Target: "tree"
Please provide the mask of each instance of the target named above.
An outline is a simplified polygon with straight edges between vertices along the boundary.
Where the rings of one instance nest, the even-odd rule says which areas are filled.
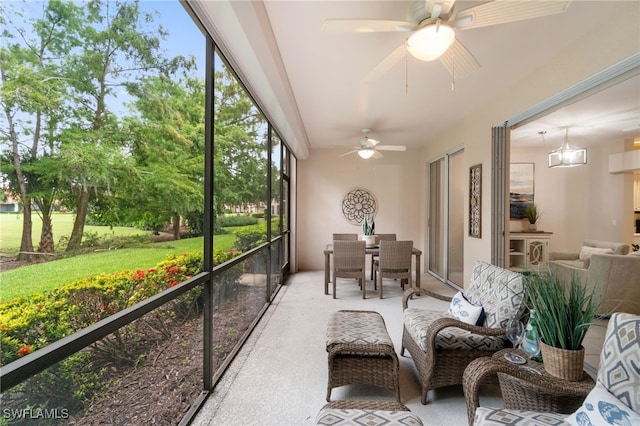
[[[154,222],[158,227],[169,221],[173,222],[174,239],[180,239],[180,218],[198,211],[202,215],[204,187],[203,167],[204,163],[204,82],[192,76],[185,76],[181,79],[158,76],[143,79],[139,85],[131,90],[131,94],[136,98],[132,105],[138,115],[129,117],[126,121],[131,136],[129,148],[136,170],[134,179],[128,179],[136,186],[128,185],[128,192],[119,204],[123,211],[128,211],[130,216]]]
[[[257,204],[262,201],[266,201],[266,180],[267,172],[266,149],[267,123],[242,86],[227,68],[223,67],[222,71],[216,71],[214,79],[215,88],[214,113],[214,201],[217,215],[223,214],[225,205]]]
[[[39,205],[43,220],[50,224],[50,209],[46,208],[52,199],[52,192],[41,186],[38,190],[38,196],[34,199],[30,189],[39,179],[37,163],[39,157],[51,154],[55,148],[55,137],[64,109],[60,107],[64,102],[66,93],[62,84],[60,58],[67,56],[77,43],[76,37],[81,9],[72,4],[56,0],[49,2],[43,7],[42,18],[38,20],[26,19],[22,13],[9,8],[7,4],[0,4],[0,20],[3,42],[0,48],[0,77],[2,84],[0,91],[0,101],[6,122],[1,131],[2,142],[10,144],[10,149],[4,153],[3,157],[10,160],[11,168],[3,167],[3,173],[15,195],[21,200],[23,211],[23,229],[18,260],[28,260],[33,252],[31,206],[33,201]],[[41,238],[40,251],[53,251],[51,228],[45,224]],[[30,164],[30,179],[26,178],[27,173],[23,167],[26,162]]]
[[[167,35],[161,28],[146,28],[145,23],[152,22],[153,17],[148,15],[142,16],[137,2],[113,2],[93,0],[86,4],[87,11],[86,24],[81,31],[82,49],[71,57],[68,73],[72,93],[76,101],[75,124],[66,138],[67,146],[65,154],[76,173],[72,181],[76,201],[74,226],[67,247],[68,251],[78,248],[81,242],[92,189],[108,186],[111,169],[118,164],[107,161],[118,157],[119,148],[116,142],[124,140],[113,114],[109,109],[107,101],[117,87],[133,87],[142,75],[166,72],[176,69],[183,61],[180,57],[169,61],[164,59],[160,50],[160,38]]]

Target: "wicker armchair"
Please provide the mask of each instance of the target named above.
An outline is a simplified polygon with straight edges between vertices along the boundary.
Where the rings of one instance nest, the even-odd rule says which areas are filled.
[[[502,361],[490,358],[479,359],[470,364],[464,374],[464,389],[467,406],[469,424],[487,426],[540,424],[535,420],[544,418],[548,424],[603,424],[596,419],[600,409],[594,411],[594,407],[604,406],[606,414],[614,413],[619,417],[617,421],[609,420],[610,424],[640,424],[640,375],[638,371],[638,361],[640,357],[640,316],[626,313],[614,313],[611,317],[606,331],[595,385],[582,382],[570,382],[552,377],[533,374]],[[546,407],[548,402],[531,395],[518,403],[523,406],[516,408],[495,408],[479,407],[478,388],[486,377],[496,373],[515,377],[522,383],[543,389],[546,394],[580,398],[585,401],[573,413],[567,414],[566,407],[554,407],[554,412],[541,412],[535,404],[541,403]],[[607,402],[601,402],[605,396],[611,399]],[[502,389],[504,395],[510,389]]]
[[[379,258],[374,261],[374,276],[373,274],[374,289],[379,275],[379,298],[383,299],[383,278],[401,279],[401,286],[404,291],[406,282],[411,286],[412,274],[411,266],[412,260],[413,241],[403,241],[381,240],[380,243]]]
[[[402,304],[403,308],[403,331],[401,356],[407,348],[416,366],[422,389],[422,405],[427,403],[428,390],[451,385],[462,384],[464,370],[470,362],[477,358],[489,356],[505,347],[506,337],[506,323],[510,317],[521,314],[524,307],[523,300],[525,295],[522,275],[479,260],[474,267],[469,288],[465,291],[465,297],[471,304],[484,307],[485,320],[481,326],[471,325],[456,319],[446,312],[431,311],[408,307],[409,301],[414,295],[425,295],[446,301],[453,299],[424,289],[412,288],[404,293]]]
[[[357,279],[362,290],[363,298],[366,298],[366,285],[365,272],[366,274],[365,260],[366,252],[365,241],[334,240],[333,243],[334,254],[333,259],[334,266],[333,271],[333,298],[336,299],[336,282],[337,278],[353,278]]]

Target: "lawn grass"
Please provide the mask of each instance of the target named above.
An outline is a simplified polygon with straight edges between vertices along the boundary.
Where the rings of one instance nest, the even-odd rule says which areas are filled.
[[[0,251],[7,253],[17,253],[20,247],[23,223],[23,215],[20,213],[4,213],[0,215]],[[62,236],[70,237],[73,227],[73,223],[75,219],[75,215],[71,213],[54,213],[52,216],[52,225],[54,240],[56,245]],[[84,229],[84,233],[96,233],[100,237],[105,235],[112,236],[124,236],[131,235],[150,234],[150,231],[145,231],[140,229],[129,227],[115,227],[86,225]],[[32,215],[32,237],[35,250],[39,244],[42,227],[42,222],[39,216],[35,212]]]
[[[90,253],[48,262],[25,266],[0,273],[0,303],[20,297],[28,296],[33,293],[53,289],[60,286],[88,276],[125,270],[146,269],[151,268],[171,254],[177,254],[203,250],[203,238],[199,237],[151,244],[147,247],[126,248],[109,251]],[[215,235],[214,244],[216,249],[227,250],[235,243],[235,234]]]

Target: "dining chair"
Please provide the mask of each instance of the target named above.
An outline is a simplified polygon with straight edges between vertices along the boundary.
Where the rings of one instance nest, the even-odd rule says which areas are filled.
[[[358,238],[357,234],[353,233],[333,233],[333,240],[357,240]]]
[[[379,246],[381,240],[394,241],[396,241],[396,234],[394,233],[392,234],[376,234],[376,246]],[[377,254],[372,254],[371,258],[371,271],[370,275],[373,280],[374,274],[374,263],[376,259],[377,259],[379,255]]]
[[[411,286],[412,278],[412,269],[411,271],[412,259],[413,241],[398,241],[380,240],[379,258],[374,263],[374,286],[377,281],[378,276],[380,280],[379,285],[379,297],[383,299],[383,278],[400,279],[400,285],[404,291],[406,282]]]
[[[366,269],[365,265],[366,245],[365,241],[356,241],[334,240],[333,243],[333,298],[336,299],[336,284],[337,278],[353,278],[358,279],[362,292],[363,299],[366,298],[365,277]]]

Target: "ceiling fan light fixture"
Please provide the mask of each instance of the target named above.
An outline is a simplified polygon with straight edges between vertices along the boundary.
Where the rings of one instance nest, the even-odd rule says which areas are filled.
[[[360,149],[359,151],[358,149],[358,154],[361,158],[365,159],[369,159],[370,158],[374,155],[375,151],[372,149]]]
[[[412,34],[407,41],[407,48],[410,53],[419,60],[428,61],[434,60],[441,56],[455,41],[455,32],[453,28],[447,25],[443,25],[439,19],[433,24],[429,25]]]
[[[548,153],[548,164],[549,168],[560,167],[573,167],[587,164],[587,152],[586,148],[580,148],[574,147],[569,144],[568,133],[568,129],[567,129],[563,145],[559,148]]]

